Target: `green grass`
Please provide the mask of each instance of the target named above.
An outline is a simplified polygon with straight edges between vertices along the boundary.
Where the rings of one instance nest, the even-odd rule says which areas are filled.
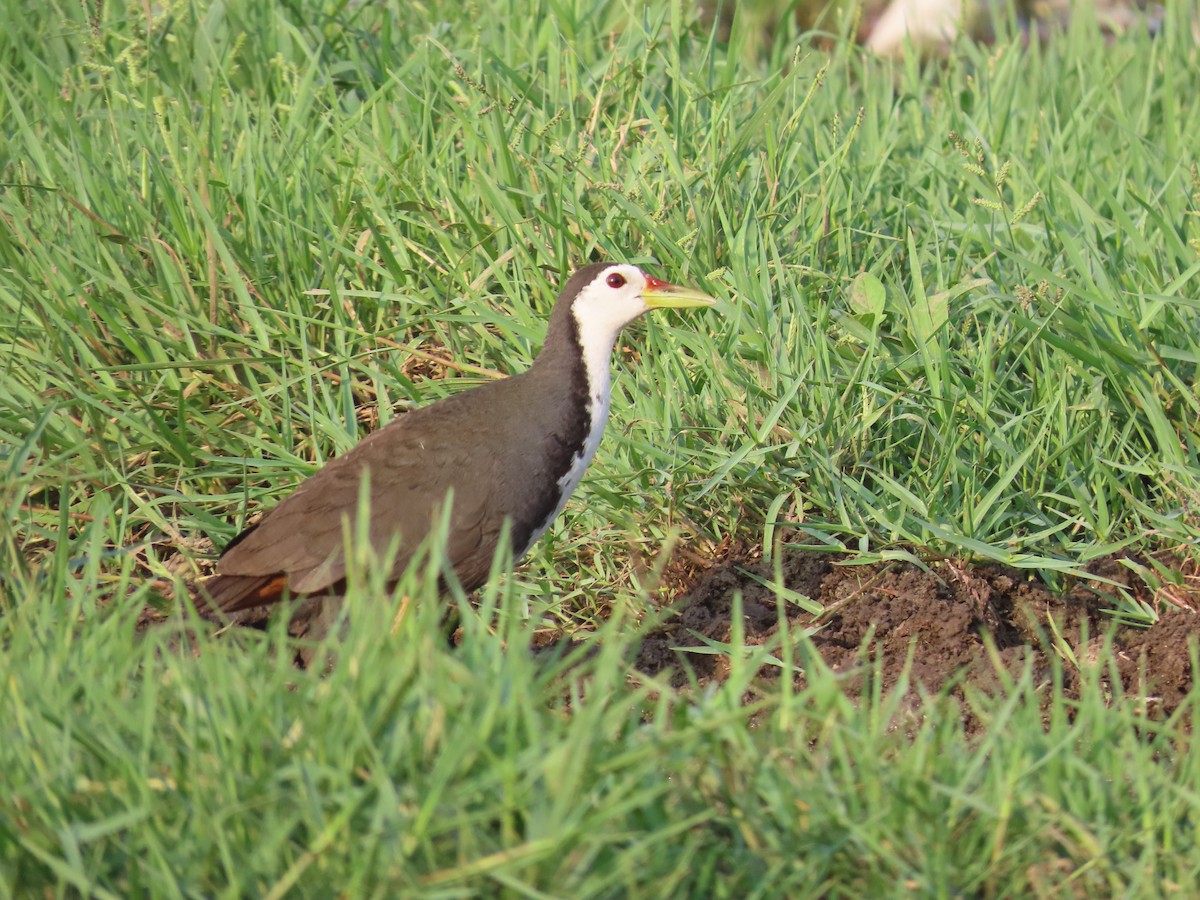
[[[6,739],[0,749],[7,784],[0,800],[0,866],[7,892],[25,896],[36,889],[89,896],[481,896],[775,896],[1010,895],[1150,896],[1174,886],[1186,897],[1200,887],[1200,860],[1194,839],[1200,747],[1185,729],[1197,713],[1195,696],[1168,724],[1146,722],[1139,701],[1105,694],[1100,668],[1086,669],[1077,702],[1024,671],[997,698],[974,697],[971,709],[989,726],[985,737],[966,739],[957,710],[944,703],[913,711],[895,695],[846,699],[835,676],[811,661],[806,691],[754,677],[782,648],[730,645],[732,675],[724,686],[685,698],[652,683],[630,684],[624,665],[636,635],[623,615],[601,626],[598,656],[569,671],[565,660],[534,660],[512,649],[528,639],[518,594],[491,592],[456,652],[446,652],[431,577],[405,586],[421,600],[393,635],[381,585],[366,583],[352,596],[352,630],[328,676],[299,672],[261,636],[204,644],[199,657],[161,653],[165,634],[134,642],[129,615],[95,608],[87,596],[55,598],[11,611],[3,666]],[[813,652],[800,634],[785,642],[801,661]],[[60,624],[73,619],[88,625],[66,640]],[[485,628],[499,608],[495,635]]]
[[[1135,728],[1136,704],[1106,706],[1095,678],[1076,705],[1055,692],[1046,728],[1026,675],[1005,701],[980,701],[998,725],[983,743],[964,740],[955,711],[933,709],[904,735],[890,733],[887,700],[848,705],[825,674],[804,695],[764,693],[754,709],[740,703],[751,670],[686,702],[626,684],[623,663],[664,545],[680,532],[701,548],[729,538],[839,546],[869,557],[965,555],[1038,570],[1051,580],[1117,548],[1158,549],[1195,543],[1200,492],[1200,180],[1192,135],[1200,133],[1200,59],[1177,1],[1159,39],[1133,32],[1106,46],[1082,12],[1069,32],[1041,45],[962,46],[945,65],[881,64],[836,35],[800,35],[783,19],[769,45],[737,19],[726,45],[678,4],[517,4],[179,3],[45,6],[0,0],[0,577],[2,584],[0,867],[6,892],[151,893],[408,893],[703,894],[1013,893],[1075,885],[1084,893],[1196,890],[1197,759],[1187,706],[1170,725]],[[198,538],[224,543],[246,519],[379,421],[530,362],[561,273],[592,257],[634,261],[722,296],[720,312],[656,317],[622,341],[609,431],[579,498],[518,574],[493,587],[510,647],[522,644],[525,610],[586,618],[617,609],[587,678],[537,666],[482,631],[450,654],[426,612],[389,638],[362,617],[328,679],[298,675],[261,643],[213,642],[198,660],[156,654],[162,636],[135,642],[131,622],[159,579],[186,572]]]

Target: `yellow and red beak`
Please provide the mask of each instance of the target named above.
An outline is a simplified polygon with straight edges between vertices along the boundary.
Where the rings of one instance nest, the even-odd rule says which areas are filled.
[[[648,308],[687,308],[712,306],[717,302],[714,298],[693,288],[678,286],[646,275],[646,287],[642,292],[642,298]]]

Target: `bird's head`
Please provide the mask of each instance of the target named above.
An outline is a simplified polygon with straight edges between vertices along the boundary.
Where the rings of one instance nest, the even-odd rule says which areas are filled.
[[[595,348],[609,354],[621,329],[647,311],[660,308],[684,308],[710,306],[716,302],[713,298],[695,289],[671,284],[648,275],[635,265],[622,263],[611,264],[602,263],[586,266],[576,271],[567,282],[560,295],[554,318],[566,318],[566,309],[574,321],[579,342],[586,349]]]

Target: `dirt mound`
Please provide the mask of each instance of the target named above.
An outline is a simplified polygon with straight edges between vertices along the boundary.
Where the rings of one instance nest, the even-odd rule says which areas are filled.
[[[878,665],[885,689],[893,689],[908,668],[911,699],[946,688],[961,699],[965,684],[988,691],[1000,684],[1003,669],[1015,675],[1030,664],[1038,681],[1049,673],[1054,653],[1076,660],[1063,666],[1067,690],[1073,689],[1077,665],[1088,666],[1109,634],[1117,651],[1117,673],[1125,690],[1146,697],[1149,713],[1170,714],[1190,689],[1193,681],[1192,648],[1200,634],[1200,615],[1185,609],[1170,609],[1150,629],[1119,625],[1104,609],[1111,608],[1109,579],[1136,591],[1129,569],[1115,559],[1102,560],[1089,569],[1097,581],[1081,581],[1059,596],[1024,572],[991,565],[974,567],[949,561],[933,563],[928,571],[911,564],[843,565],[836,556],[817,553],[791,553],[782,561],[783,586],[823,605],[824,612],[815,616],[794,605],[787,606],[788,629],[809,631],[811,643],[829,668],[846,676],[847,691],[858,691],[865,665]],[[758,564],[727,564],[701,578],[674,606],[676,614],[645,639],[636,662],[639,669],[651,674],[671,671],[674,685],[687,683],[686,666],[702,681],[724,679],[729,667],[724,655],[688,653],[686,649],[730,641],[735,592],[740,592],[746,644],[768,643],[779,631],[778,610],[770,565]],[[762,678],[778,678],[778,667],[764,667]]]

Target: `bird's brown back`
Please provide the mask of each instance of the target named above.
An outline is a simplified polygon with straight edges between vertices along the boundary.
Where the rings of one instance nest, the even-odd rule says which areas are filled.
[[[433,530],[444,500],[454,491],[446,552],[460,582],[469,590],[486,580],[506,517],[512,522],[512,545],[519,556],[527,549],[530,535],[550,517],[559,503],[558,481],[582,446],[588,423],[563,411],[581,408],[586,389],[568,363],[551,372],[555,359],[541,360],[526,373],[481,386],[408,413],[368,437],[346,454],[329,462],[228,547],[217,565],[217,577],[204,586],[213,603],[226,613],[276,602],[285,588],[294,595],[336,590],[346,575],[345,529],[356,517],[364,478],[369,482],[368,537],[375,552],[386,552],[397,534],[401,545],[391,575],[398,577],[425,536]]]

